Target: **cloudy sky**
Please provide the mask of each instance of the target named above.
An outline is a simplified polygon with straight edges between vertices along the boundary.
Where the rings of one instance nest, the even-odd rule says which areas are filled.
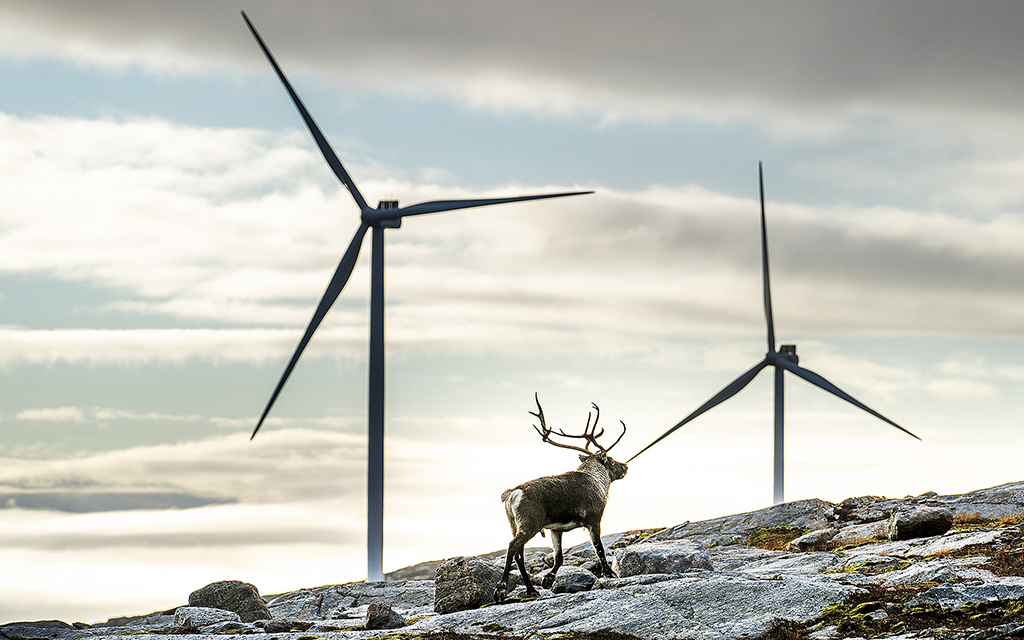
[[[915,440],[796,379],[787,382],[787,499],[961,492],[1020,479],[1024,401],[1024,39],[1024,8],[1018,2],[786,2],[648,3],[312,2],[70,2],[5,0],[0,6],[0,562],[0,621],[46,618],[91,621],[173,607],[211,580],[243,579],[267,593],[364,578],[368,249],[255,441],[247,437],[358,222],[358,210],[328,169],[238,13],[245,8],[368,200],[419,200],[588,189],[595,195],[412,218],[387,234],[387,485],[384,568],[498,549],[510,538],[498,495],[521,481],[574,468],[576,454],[543,445],[529,425],[536,391],[552,427],[581,430],[592,401],[601,406],[603,423],[629,425],[615,457],[628,458],[763,356],[766,341],[760,295],[757,162],[764,161],[777,335],[798,345],[801,362],[920,436]],[[660,526],[760,508],[771,503],[771,375],[763,373],[746,391],[639,457],[612,493],[603,530]]]

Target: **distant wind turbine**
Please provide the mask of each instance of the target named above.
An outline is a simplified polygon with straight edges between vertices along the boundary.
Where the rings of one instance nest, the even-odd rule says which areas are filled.
[[[403,217],[498,204],[593,193],[586,191],[485,199],[429,201],[400,208],[397,200],[381,200],[376,208],[370,207],[294,90],[244,10],[242,16],[253,36],[281,81],[332,171],[349,192],[360,209],[361,223],[347,248],[300,341],[270,398],[253,432],[253,438],[262,425],[308,342],[351,276],[366,232],[372,228],[368,426],[369,433],[367,546],[368,568],[368,581],[382,581],[384,450],[384,229],[399,229]]]
[[[814,385],[846,401],[919,440],[920,438],[891,420],[860,402],[818,374],[798,365],[799,360],[796,353],[796,344],[781,345],[780,350],[776,350],[774,326],[770,290],[768,252],[762,167],[759,162],[761,214],[761,248],[763,283],[764,308],[767,326],[767,342],[768,350],[763,360],[737,378],[710,399],[631,458],[630,462],[645,451],[697,417],[734,396],[756,377],[761,370],[770,366],[775,368],[774,403],[774,504],[784,503],[784,372],[788,371]]]

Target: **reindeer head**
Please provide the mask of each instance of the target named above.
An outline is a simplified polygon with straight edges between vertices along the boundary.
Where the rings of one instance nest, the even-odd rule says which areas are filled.
[[[586,455],[580,455],[581,462],[585,463],[589,460],[595,460],[606,468],[612,481],[623,478],[628,470],[627,464],[615,461],[607,453],[619,442],[626,432],[626,424],[620,420],[623,430],[619,437],[607,448],[599,444],[597,440],[605,433],[603,428],[598,431],[599,411],[598,405],[591,403],[595,413],[588,413],[587,424],[582,434],[568,434],[561,430],[556,433],[546,426],[542,408],[536,393],[535,400],[539,412],[529,412],[540,420],[540,427],[534,425],[534,429],[541,435],[543,441],[558,447],[579,451]],[[585,448],[553,440],[551,435],[556,435],[564,438],[581,439],[586,441]],[[591,446],[595,447],[597,451],[590,451]],[[591,427],[591,416],[595,417]]]

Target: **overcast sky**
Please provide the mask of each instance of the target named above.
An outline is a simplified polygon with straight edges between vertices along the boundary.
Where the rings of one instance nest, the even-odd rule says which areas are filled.
[[[247,11],[370,204],[587,189],[595,195],[417,217],[387,232],[387,459],[385,572],[424,560],[494,551],[510,539],[499,493],[527,479],[576,467],[576,454],[543,445],[529,425],[537,391],[551,426],[579,431],[594,401],[608,426],[624,420],[629,430],[612,455],[626,460],[763,356],[766,346],[760,284],[757,164],[763,160],[777,337],[798,344],[802,363],[918,435],[922,443],[792,377],[787,380],[787,499],[961,492],[1020,479],[1024,377],[1024,39],[1024,9],[1019,2],[786,2],[646,3],[314,2],[6,2],[0,5],[0,438],[0,566],[20,579],[0,585],[0,621],[48,618],[92,621],[175,606],[208,581],[242,578],[267,593],[365,578],[365,438],[369,248],[254,442],[249,434],[359,221],[357,207],[329,170],[238,13]],[[747,390],[640,456],[612,491],[603,531],[660,526],[761,508],[771,503],[771,375],[763,373]]]

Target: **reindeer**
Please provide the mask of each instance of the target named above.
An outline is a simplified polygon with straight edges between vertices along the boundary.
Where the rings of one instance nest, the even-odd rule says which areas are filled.
[[[610,484],[626,475],[627,465],[614,460],[607,454],[621,439],[627,428],[623,421],[623,432],[611,446],[604,448],[597,441],[604,433],[604,428],[598,431],[599,409],[596,404],[592,404],[596,414],[592,428],[589,413],[586,427],[581,435],[568,434],[561,430],[554,434],[546,426],[542,408],[535,393],[538,412],[530,414],[540,419],[540,427],[533,425],[544,442],[560,447],[583,452],[578,470],[531,480],[504,492],[501,496],[514,536],[509,545],[503,575],[494,592],[495,602],[504,602],[513,560],[517,563],[529,597],[539,596],[525,567],[524,552],[525,544],[539,532],[543,537],[545,529],[551,532],[552,545],[555,555],[553,568],[542,578],[541,587],[550,588],[563,561],[561,540],[563,532],[582,527],[587,528],[600,563],[601,576],[616,577],[607,561],[601,540],[600,525],[607,501]],[[586,441],[585,447],[554,441],[552,435]],[[590,451],[591,444],[598,450]]]

